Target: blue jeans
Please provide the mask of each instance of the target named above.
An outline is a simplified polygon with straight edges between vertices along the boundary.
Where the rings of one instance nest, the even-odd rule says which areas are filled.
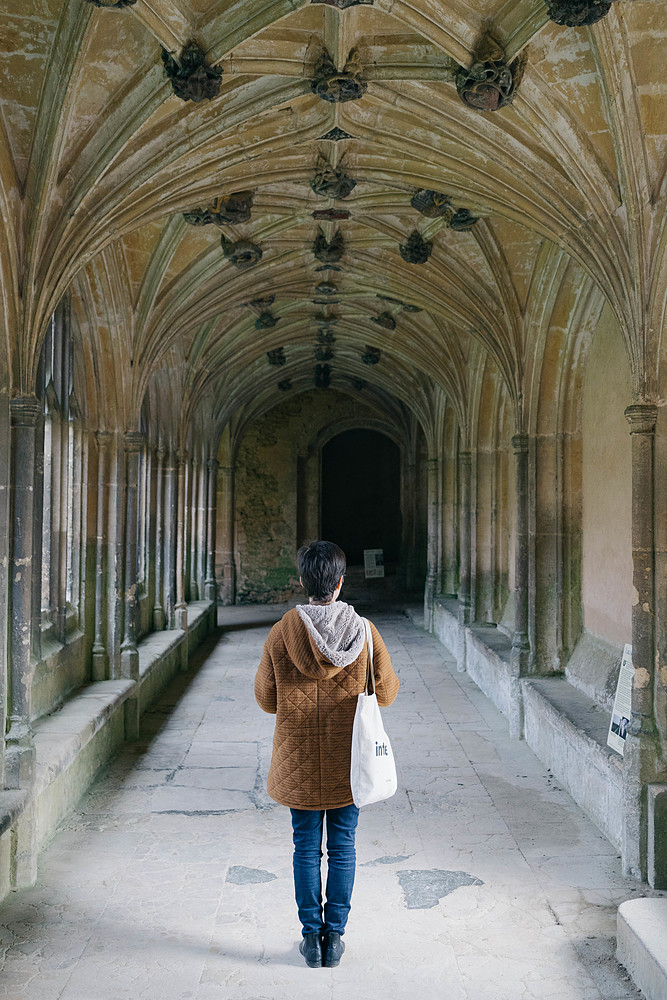
[[[304,934],[336,931],[343,935],[349,912],[356,866],[355,836],[359,812],[355,804],[344,807],[322,811],[291,809],[294,847],[293,863],[296,903]],[[325,814],[328,873],[326,885],[326,901],[322,909],[321,867],[323,831]]]

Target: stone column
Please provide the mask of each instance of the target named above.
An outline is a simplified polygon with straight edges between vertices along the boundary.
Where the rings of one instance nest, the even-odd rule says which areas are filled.
[[[448,454],[444,458],[443,497],[443,531],[444,535],[443,556],[443,577],[442,586],[445,593],[450,597],[458,592],[458,561],[459,540],[457,528],[456,468],[456,463],[453,457]]]
[[[515,603],[514,632],[511,653],[511,688],[509,730],[512,737],[519,739],[523,736],[523,698],[520,677],[527,672],[530,658],[530,647],[528,629],[529,599],[529,487],[528,465],[529,459],[529,439],[527,434],[517,434],[511,439],[515,459],[516,504],[514,589]]]
[[[208,489],[209,471],[206,459],[202,459],[199,465],[199,499],[197,517],[197,543],[196,547],[197,557],[197,563],[196,576],[199,599],[205,599],[205,592],[207,572],[208,526]]]
[[[431,631],[433,627],[434,605],[439,558],[439,541],[438,522],[440,518],[439,491],[439,459],[430,457],[427,462],[427,569],[425,585],[424,606],[424,628]]]
[[[235,573],[234,550],[234,469],[229,466],[222,466],[220,470],[222,474],[222,512],[221,527],[222,543],[221,560],[223,568],[223,578],[221,588],[221,600],[224,605],[235,604]]]
[[[186,489],[186,498],[189,494],[190,504],[188,512],[189,530],[188,565],[189,587],[189,600],[194,601],[199,599],[199,592],[197,574],[198,522],[199,492],[200,488],[200,461],[194,456],[189,467],[189,483]]]
[[[123,592],[124,617],[123,640],[121,646],[121,676],[137,682],[139,678],[139,655],[137,647],[137,628],[136,623],[137,601],[137,548],[139,459],[144,440],[143,434],[136,432],[127,432],[125,436],[125,524]],[[139,701],[137,697],[130,696],[125,703],[125,739],[130,740],[138,739],[140,727],[139,714]]]
[[[9,726],[6,738],[5,781],[7,788],[16,789],[30,785],[34,775],[34,742],[31,724],[33,671],[31,653],[31,642],[33,607],[33,574],[40,562],[34,557],[41,540],[34,537],[36,433],[42,407],[34,395],[14,398],[10,403],[11,427],[11,481],[10,594],[11,606],[9,644]]]
[[[107,456],[111,433],[104,431],[97,431],[96,436],[98,457],[97,478],[96,546],[95,607],[95,631],[92,652],[92,681],[106,680],[108,676],[108,661],[105,643],[106,573],[107,569],[106,550],[106,500]]]
[[[657,408],[654,404],[633,404],[624,412],[629,422],[632,446],[632,545],[634,602],[632,610],[632,654],[634,673],[632,692],[632,718],[625,745],[624,764],[624,797],[622,851],[623,869],[626,874],[639,879],[646,877],[647,861],[647,815],[645,786],[653,780],[657,770],[659,749],[654,716],[654,694],[656,643],[655,626],[655,504],[654,455]]]
[[[137,538],[138,516],[138,480],[140,455],[144,439],[140,432],[127,432],[125,436],[125,453],[126,475],[125,506],[124,584],[124,620],[123,641],[121,647],[121,661],[122,677],[137,680],[139,676],[139,659],[137,645],[136,611],[137,607]]]
[[[164,489],[165,493],[164,504],[164,561],[163,565],[164,591],[164,605],[166,620],[170,629],[177,627],[175,621],[176,584],[175,580],[176,566],[176,533],[178,484],[177,475],[177,463],[176,454],[169,450],[166,460]]]
[[[460,559],[459,584],[459,607],[458,611],[459,633],[459,649],[457,661],[458,671],[466,671],[466,642],[465,631],[471,620],[472,599],[471,590],[471,496],[472,458],[470,450],[464,450],[459,453],[460,490],[461,502],[460,508],[461,514]]]
[[[52,560],[52,566],[55,576],[56,583],[53,594],[57,601],[55,612],[55,628],[57,637],[63,645],[66,641],[67,589],[68,530],[69,498],[68,494],[69,446],[69,428],[67,419],[61,411],[57,425],[60,441],[57,454],[60,468],[58,480],[59,496],[57,507],[58,512],[57,535],[57,558]],[[63,410],[66,403],[63,399]]]
[[[406,587],[408,591],[415,589],[416,577],[416,465],[412,454],[405,460],[405,470],[402,484],[401,511],[403,518],[403,532],[402,545]]]
[[[157,463],[156,501],[155,568],[155,602],[152,613],[154,630],[159,631],[165,629],[166,619],[163,603],[163,589],[164,577],[163,570],[164,550],[163,530],[164,518],[163,511],[164,461],[166,449],[161,446],[156,449]]]
[[[216,459],[209,459],[207,463],[208,471],[207,514],[207,539],[206,562],[205,597],[214,602],[214,608],[217,604],[217,585],[215,575],[216,533],[217,498],[217,472],[219,465]]]
[[[177,451],[178,471],[177,476],[176,559],[175,582],[176,586],[175,625],[177,629],[187,630],[187,607],[185,599],[186,539],[186,478],[187,452],[183,450]]]

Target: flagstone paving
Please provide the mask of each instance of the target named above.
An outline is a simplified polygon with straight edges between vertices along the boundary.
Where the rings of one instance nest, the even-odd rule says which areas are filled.
[[[622,877],[616,851],[556,784],[525,744],[509,740],[506,723],[435,639],[415,627],[404,614],[383,612],[372,615],[386,641],[402,684],[398,699],[384,714],[399,766],[399,789],[393,800],[362,810],[357,841],[358,869],[344,957],[338,969],[307,969],[298,951],[299,931],[293,899],[289,811],[270,801],[265,791],[274,719],[258,710],[253,697],[254,672],[270,625],[282,608],[221,608],[222,632],[194,673],[180,676],[144,720],[141,741],[126,746],[98,779],[42,857],[37,886],[10,897],[0,908],[3,961],[0,996],[16,1000],[405,1000],[625,1000],[641,996],[613,956],[616,908],[622,900],[651,892]]]

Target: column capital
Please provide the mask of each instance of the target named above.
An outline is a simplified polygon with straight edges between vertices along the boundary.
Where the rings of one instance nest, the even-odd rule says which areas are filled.
[[[38,420],[43,411],[43,406],[35,395],[29,396],[17,396],[10,400],[10,406],[11,422],[12,426],[36,426]]]
[[[163,445],[158,445],[155,450],[155,454],[159,461],[163,462],[167,453],[167,448]]]
[[[212,472],[217,472],[220,466],[218,460],[215,458],[208,458],[207,463],[208,469]]]
[[[95,437],[97,445],[99,450],[105,449],[109,444],[113,436],[111,432],[104,430],[97,430],[95,433]]]
[[[185,465],[188,459],[188,453],[186,449],[177,449],[175,453],[176,458],[179,466]]]
[[[632,404],[625,409],[625,415],[630,425],[630,434],[654,434],[656,426],[658,407],[654,404],[645,403],[641,404]]]
[[[472,465],[472,451],[469,449],[459,450],[459,461],[464,465]]]
[[[124,436],[125,451],[129,454],[140,452],[145,443],[145,437],[142,432],[134,431],[127,431]]]
[[[525,433],[517,433],[512,437],[511,442],[514,453],[517,454],[527,453],[529,448],[529,435]]]

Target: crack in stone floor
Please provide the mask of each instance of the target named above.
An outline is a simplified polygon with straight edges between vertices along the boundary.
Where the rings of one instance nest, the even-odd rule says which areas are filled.
[[[393,800],[362,810],[357,841],[358,869],[344,957],[338,969],[307,969],[298,951],[299,931],[293,899],[289,813],[265,795],[273,722],[253,702],[254,673],[275,609],[221,608],[222,632],[196,674],[180,675],[144,719],[141,742],[127,746],[102,773],[41,858],[37,886],[10,897],[2,906],[0,997],[16,1000],[368,1000],[520,1000],[631,1000],[640,996],[613,956],[617,904],[648,890],[622,877],[616,851],[563,792],[525,744],[509,741],[506,723],[438,643],[398,613],[371,614],[387,643],[402,684],[396,704],[383,712],[399,768],[399,789]]]

